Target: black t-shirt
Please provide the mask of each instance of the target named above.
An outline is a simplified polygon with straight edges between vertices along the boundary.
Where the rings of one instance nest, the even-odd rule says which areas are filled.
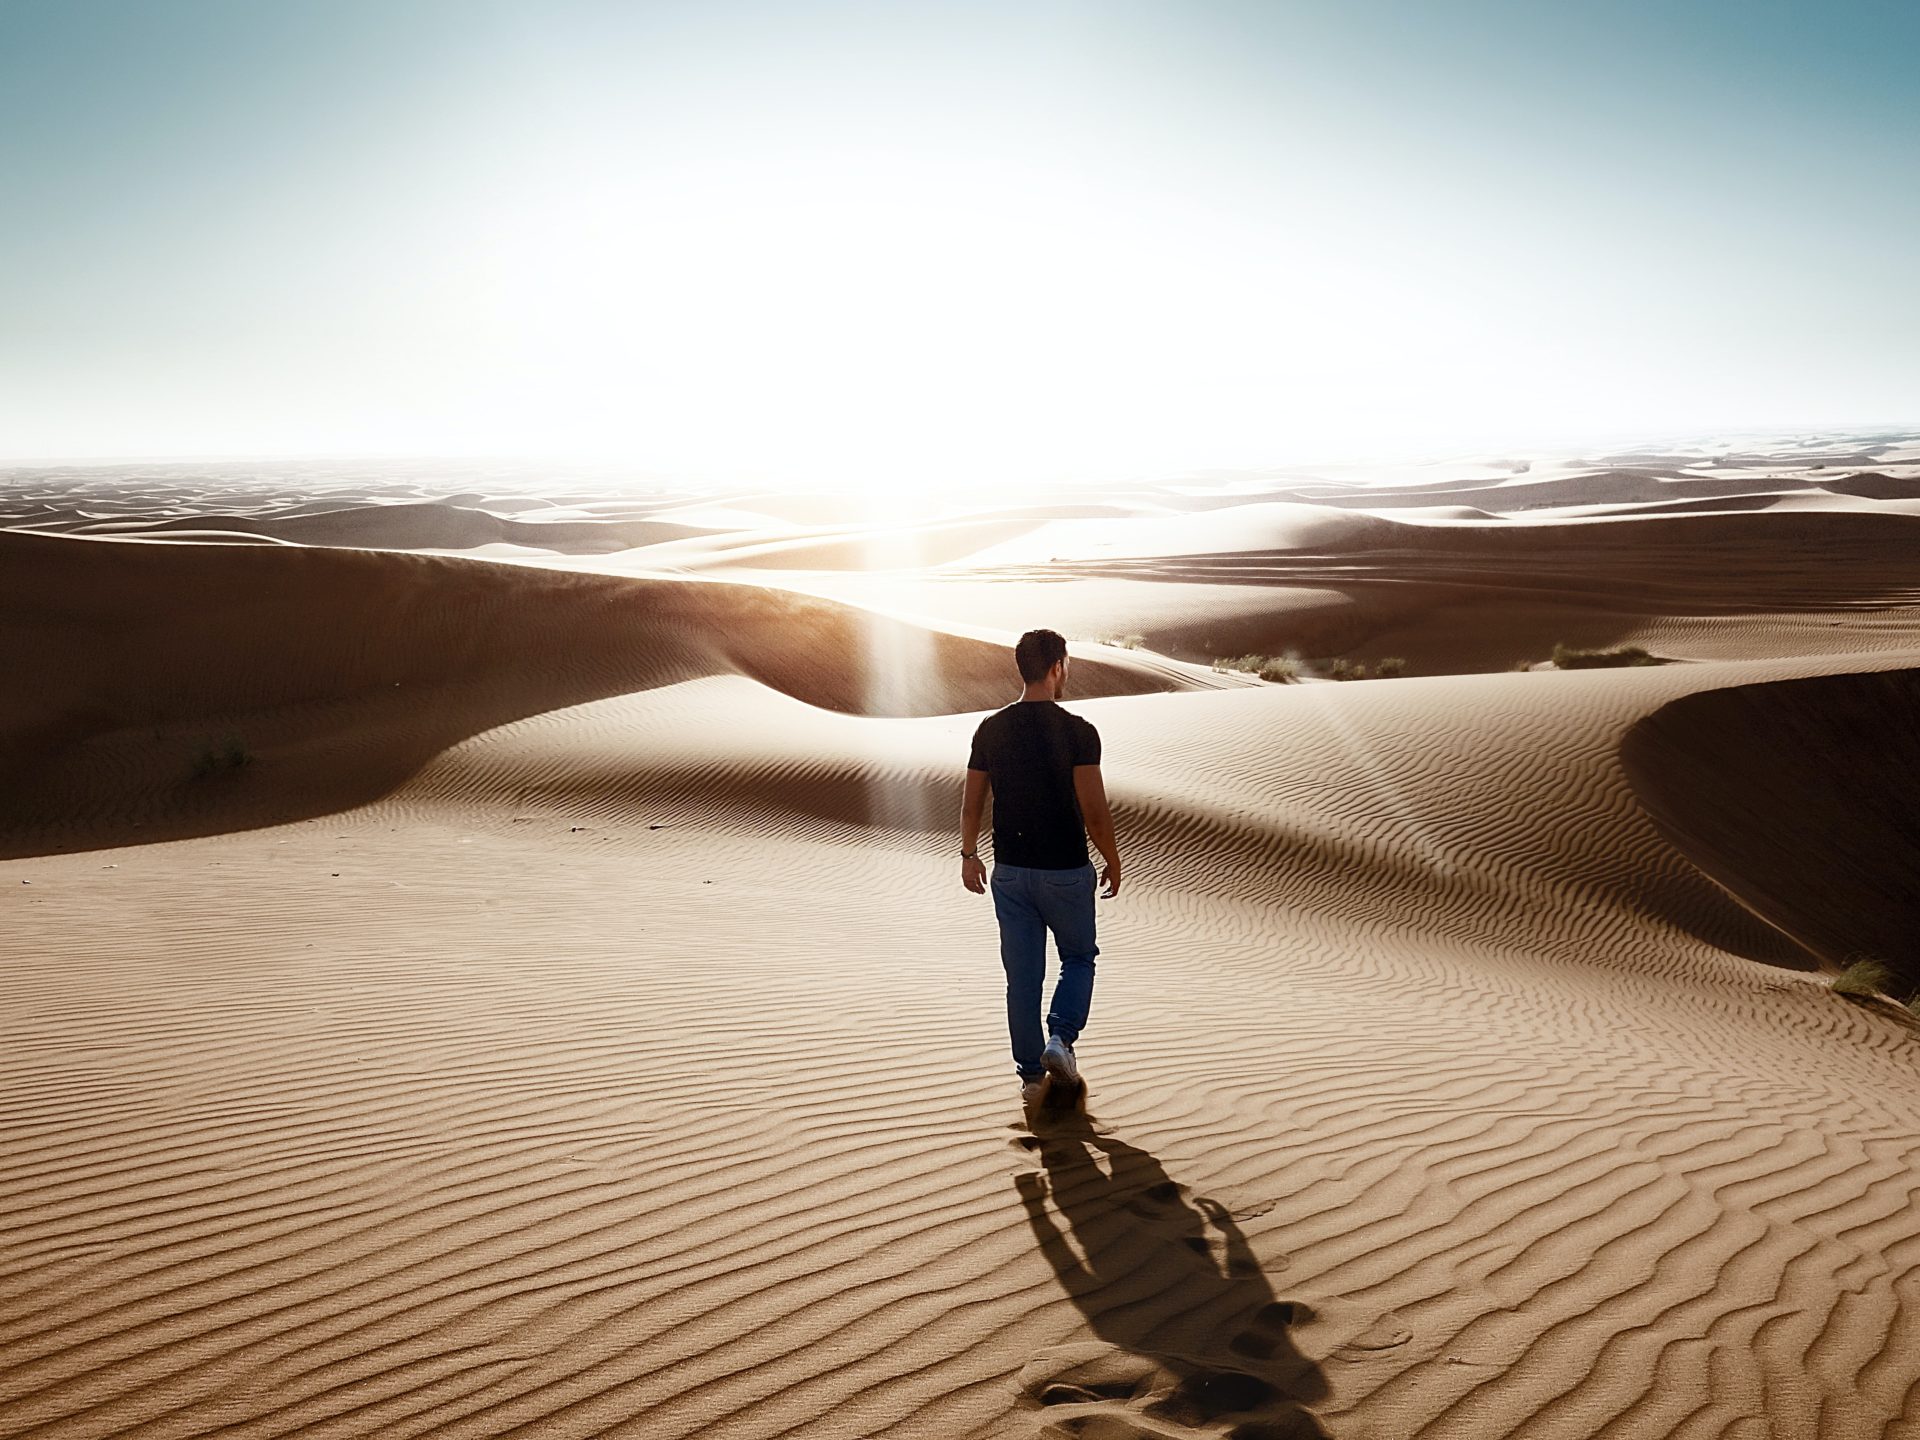
[[[968,768],[987,772],[991,784],[994,857],[997,863],[1045,869],[1076,869],[1088,863],[1084,824],[1073,782],[1073,766],[1099,764],[1101,752],[1099,733],[1090,722],[1061,708],[1055,701],[1016,701],[984,719],[974,733]]]

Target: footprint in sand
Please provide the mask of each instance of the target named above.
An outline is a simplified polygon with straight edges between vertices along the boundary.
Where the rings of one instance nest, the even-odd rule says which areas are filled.
[[[1389,1311],[1376,1318],[1365,1328],[1337,1348],[1334,1353],[1337,1358],[1346,1359],[1364,1358],[1376,1353],[1397,1348],[1406,1344],[1412,1339],[1412,1332],[1399,1323],[1397,1316]]]

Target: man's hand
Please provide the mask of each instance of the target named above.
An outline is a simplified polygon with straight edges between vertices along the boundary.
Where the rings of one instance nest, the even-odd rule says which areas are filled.
[[[977,856],[962,857],[962,881],[966,888],[975,893],[984,893],[986,886],[986,868],[983,861]]]
[[[1075,793],[1087,834],[1095,849],[1106,861],[1100,877],[1106,888],[1101,893],[1102,898],[1112,898],[1118,893],[1121,882],[1121,864],[1110,811],[1099,764],[1081,764],[1073,767],[1072,776]]]

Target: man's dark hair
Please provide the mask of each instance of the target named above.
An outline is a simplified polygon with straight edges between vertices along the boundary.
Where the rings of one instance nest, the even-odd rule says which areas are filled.
[[[1022,635],[1015,648],[1015,660],[1023,680],[1030,684],[1042,680],[1053,665],[1067,657],[1067,646],[1063,637],[1050,629],[1035,629]]]

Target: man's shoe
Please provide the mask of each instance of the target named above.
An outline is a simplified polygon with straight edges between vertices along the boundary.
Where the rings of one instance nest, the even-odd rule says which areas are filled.
[[[1076,1084],[1080,1078],[1074,1053],[1069,1043],[1055,1035],[1048,1040],[1041,1057],[1042,1064],[1059,1081]]]
[[[1042,1095],[1045,1084],[1045,1077],[1038,1077],[1030,1079],[1023,1079],[1021,1087],[1021,1097],[1024,1105],[1032,1107],[1038,1104]]]

